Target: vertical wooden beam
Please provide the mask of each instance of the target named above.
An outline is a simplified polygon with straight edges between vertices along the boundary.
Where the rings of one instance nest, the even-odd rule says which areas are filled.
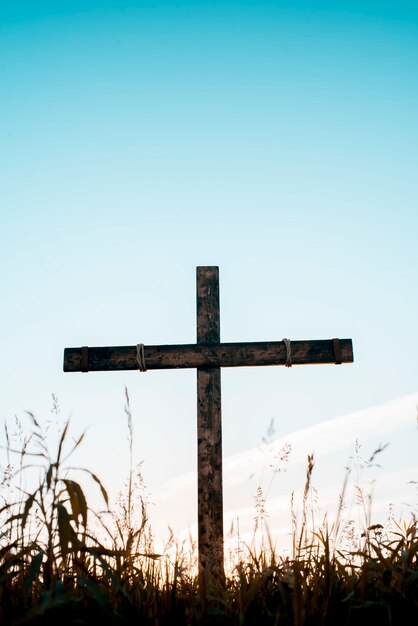
[[[221,392],[221,371],[219,367],[207,368],[197,367],[197,407],[198,457],[198,527],[199,573],[200,587],[204,594],[208,591],[218,589],[222,586],[224,578],[223,515],[222,474]],[[220,343],[219,271],[218,267],[197,267],[197,343]]]

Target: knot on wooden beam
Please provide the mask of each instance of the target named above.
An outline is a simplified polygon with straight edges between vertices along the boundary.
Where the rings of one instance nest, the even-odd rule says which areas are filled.
[[[335,360],[335,364],[341,364],[342,362],[342,358],[340,342],[339,338],[333,338],[333,345]]]
[[[291,342],[288,338],[283,338],[283,340],[282,340],[285,345],[286,351],[286,361],[285,366],[288,367],[292,367],[291,352]]]
[[[138,365],[138,370],[142,372],[146,372],[147,370],[145,359],[144,346],[144,344],[140,343],[141,344],[137,344],[137,353],[136,358]]]
[[[89,371],[88,364],[88,350],[89,350],[87,346],[83,346],[81,349],[81,369],[82,373],[86,373]]]

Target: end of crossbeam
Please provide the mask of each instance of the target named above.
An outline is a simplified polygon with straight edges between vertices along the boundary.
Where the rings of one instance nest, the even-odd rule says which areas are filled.
[[[64,348],[63,371],[66,372],[81,372],[85,373],[89,371],[89,349],[87,346],[83,346],[79,348]]]
[[[333,340],[333,344],[335,359],[335,364],[352,363],[354,362],[353,348],[353,344],[352,339],[346,339],[342,340],[335,338]],[[342,346],[342,342],[344,342],[344,346]]]

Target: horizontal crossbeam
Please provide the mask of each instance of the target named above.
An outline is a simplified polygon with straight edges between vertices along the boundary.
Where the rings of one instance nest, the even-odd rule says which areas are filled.
[[[147,370],[207,367],[238,367],[247,366],[286,365],[288,353],[284,341],[260,342],[205,344],[157,345],[144,346],[145,365]],[[137,346],[110,347],[66,348],[64,352],[64,372],[93,371],[138,370]],[[346,363],[353,363],[352,339],[327,340],[307,340],[291,341],[291,365]]]

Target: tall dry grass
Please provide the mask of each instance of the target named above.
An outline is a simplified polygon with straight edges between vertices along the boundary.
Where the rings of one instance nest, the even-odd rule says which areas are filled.
[[[345,486],[337,497],[338,515],[331,528],[324,519],[318,525],[312,510],[312,476],[315,458],[308,456],[300,516],[295,513],[294,495],[290,504],[293,528],[292,555],[277,555],[264,518],[265,494],[259,493],[256,514],[257,523],[264,526],[263,543],[258,547],[241,545],[238,558],[230,563],[223,592],[216,598],[202,598],[195,573],[196,555],[177,543],[172,535],[162,553],[156,554],[144,496],[141,466],[134,466],[132,451],[133,431],[129,396],[126,390],[125,410],[128,422],[129,459],[127,491],[112,505],[104,486],[96,475],[89,470],[68,465],[72,454],[83,442],[84,434],[71,439],[68,422],[58,423],[59,406],[54,397],[56,438],[50,445],[51,423],[46,428],[29,412],[30,430],[28,435],[19,420],[5,428],[5,461],[1,486],[0,583],[0,625],[99,624],[196,625],[201,624],[303,626],[325,625],[354,626],[370,625],[389,626],[418,623],[418,559],[417,522],[413,515],[406,521],[392,519],[387,527],[368,524],[371,503],[358,487],[365,513],[363,531],[356,536],[348,534],[342,522]],[[85,494],[86,481],[92,482],[102,496],[103,510],[98,513],[90,509]]]

